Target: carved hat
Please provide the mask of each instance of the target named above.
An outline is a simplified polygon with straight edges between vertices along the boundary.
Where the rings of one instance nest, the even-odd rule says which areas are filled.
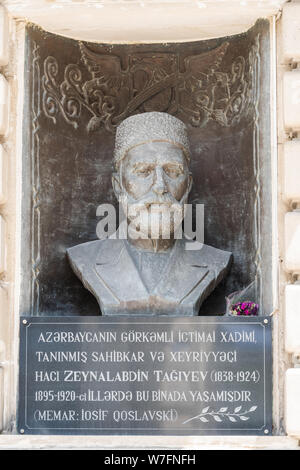
[[[129,150],[137,146],[150,142],[169,142],[176,145],[182,149],[188,161],[190,160],[190,149],[186,126],[181,120],[169,114],[161,112],[146,112],[126,118],[117,128],[115,141],[114,160],[115,167],[118,168],[120,162]]]

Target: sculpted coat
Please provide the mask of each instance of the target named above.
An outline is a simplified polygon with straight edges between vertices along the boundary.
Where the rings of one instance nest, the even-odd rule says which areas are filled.
[[[167,113],[152,112],[134,115],[124,120],[117,129],[114,156],[115,171],[112,178],[114,190],[128,222],[128,239],[111,238],[85,243],[68,249],[67,252],[71,266],[86,288],[94,294],[98,301],[103,315],[165,315],[196,316],[203,301],[226,275],[231,261],[231,253],[206,245],[189,247],[185,239],[176,239],[175,234],[181,226],[189,193],[192,185],[192,177],[189,167],[191,157],[186,127],[184,123]],[[168,224],[168,237],[164,235]]]
[[[150,290],[144,281],[126,240],[107,239],[89,242],[70,248],[68,254],[73,270],[81,280],[86,288],[94,294],[100,306],[103,315],[121,314],[157,315],[192,316],[197,315],[201,304],[225,276],[231,262],[231,253],[206,245],[200,250],[185,250],[185,240],[177,240],[169,255],[168,260],[162,272],[157,274],[157,283]]]

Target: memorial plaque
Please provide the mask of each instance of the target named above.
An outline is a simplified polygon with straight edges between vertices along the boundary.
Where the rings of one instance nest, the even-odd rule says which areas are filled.
[[[272,431],[272,330],[270,317],[200,317],[196,318],[138,317],[131,319],[123,317],[106,318],[100,317],[22,317],[20,329],[20,381],[18,427],[19,433],[36,434],[91,434],[148,435],[152,434],[171,435],[270,435]]]

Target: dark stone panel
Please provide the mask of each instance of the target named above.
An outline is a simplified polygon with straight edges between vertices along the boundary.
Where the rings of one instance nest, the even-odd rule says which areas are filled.
[[[247,285],[260,269],[257,263],[257,234],[255,230],[258,207],[257,197],[258,191],[256,135],[260,117],[256,111],[260,93],[255,81],[255,73],[259,74],[259,63],[268,62],[269,22],[262,20],[246,33],[230,37],[188,43],[168,44],[108,45],[80,42],[48,33],[32,25],[27,26],[27,57],[25,71],[26,101],[24,106],[29,115],[24,124],[24,167],[26,189],[23,194],[25,208],[31,200],[31,216],[23,228],[24,260],[29,249],[32,269],[28,270],[28,259],[23,265],[23,288],[31,292],[31,315],[99,315],[99,307],[92,294],[86,290],[71,269],[66,257],[66,249],[77,244],[96,239],[96,207],[102,203],[117,204],[111,186],[112,160],[115,127],[119,121],[131,114],[153,110],[171,112],[187,124],[191,140],[193,184],[189,202],[205,204],[205,243],[233,253],[234,261],[228,277],[203,304],[199,315],[224,313],[226,295]],[[269,126],[270,117],[267,112],[263,115],[265,129]],[[24,303],[23,313],[28,313]]]
[[[263,316],[242,318],[234,317],[161,318],[93,317],[50,317],[21,317],[20,328],[20,372],[17,429],[20,434],[105,435],[266,435],[272,434],[272,319]],[[173,366],[176,361],[179,368]]]

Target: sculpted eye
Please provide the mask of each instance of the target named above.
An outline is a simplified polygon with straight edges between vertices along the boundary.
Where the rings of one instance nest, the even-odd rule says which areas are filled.
[[[182,170],[181,166],[169,166],[164,168],[165,173],[171,178],[175,178],[174,179],[178,177],[183,174],[183,168]]]
[[[141,167],[136,167],[134,171],[137,175],[141,177],[145,177],[149,176],[152,172],[152,168],[151,167],[147,167],[143,166]]]

